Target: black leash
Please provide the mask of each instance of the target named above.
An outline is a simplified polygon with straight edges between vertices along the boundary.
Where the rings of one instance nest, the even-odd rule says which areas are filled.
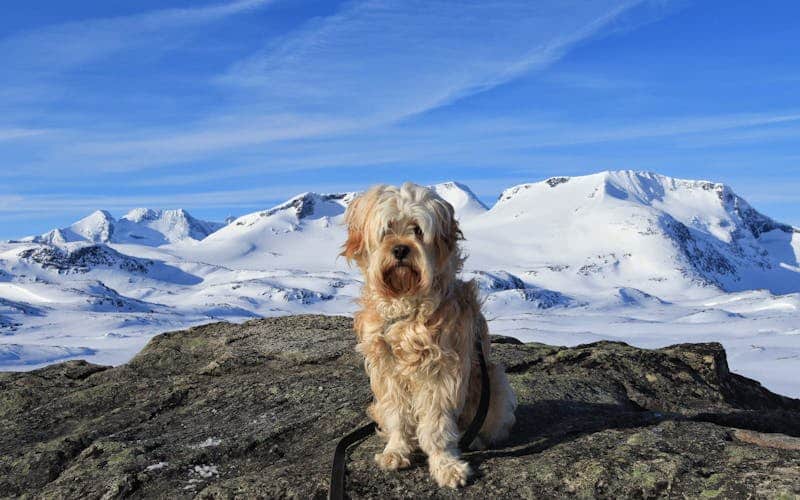
[[[370,436],[377,429],[374,421],[355,429],[343,437],[337,445],[334,454],[328,500],[344,500],[346,458],[346,450],[352,445]],[[490,400],[490,382],[486,363],[480,338],[477,338],[475,345],[478,354],[481,371],[481,393],[478,408],[472,421],[459,442],[459,446],[462,451],[467,451],[469,446],[477,436],[485,420],[488,411]]]
[[[490,382],[486,363],[480,338],[477,338],[475,344],[478,354],[481,371],[481,393],[478,407],[475,416],[459,442],[459,446],[462,451],[468,451],[470,445],[477,436],[484,422],[489,409],[490,397]]]
[[[328,500],[343,500],[344,496],[346,457],[346,451],[349,446],[371,435],[376,430],[376,422],[371,422],[352,431],[343,437],[337,445],[334,454]]]

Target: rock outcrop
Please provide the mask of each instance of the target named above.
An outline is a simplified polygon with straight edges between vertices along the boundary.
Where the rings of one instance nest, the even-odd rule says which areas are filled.
[[[220,323],[159,335],[130,363],[112,369],[75,360],[27,373],[0,373],[0,497],[93,498],[238,498],[325,497],[332,452],[339,437],[365,421],[364,410],[371,394],[357,354],[348,317],[295,316],[256,320],[240,325]],[[352,449],[348,463],[347,491],[353,498],[430,497],[508,498],[597,497],[792,498],[800,493],[800,401],[770,393],[756,382],[730,372],[720,344],[689,344],[648,351],[619,343],[602,342],[571,348],[524,344],[507,337],[494,339],[494,357],[504,362],[519,398],[518,421],[511,440],[498,448],[466,454],[476,473],[466,488],[457,492],[438,488],[428,477],[423,457],[418,455],[410,470],[388,473],[378,471],[371,458],[381,445],[374,435]]]

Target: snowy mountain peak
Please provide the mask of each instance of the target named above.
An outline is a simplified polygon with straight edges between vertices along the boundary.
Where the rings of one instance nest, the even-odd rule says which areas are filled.
[[[525,183],[510,187],[503,191],[500,195],[495,206],[503,204],[521,197],[525,198],[529,195],[538,191],[543,191],[548,188],[555,188],[570,181],[572,177],[552,177],[536,183]],[[586,178],[595,177],[599,174],[595,174],[595,176],[585,176]]]
[[[115,221],[112,215],[108,212],[104,210],[97,210],[88,216],[71,225],[68,229],[88,240],[94,242],[106,242],[110,240],[113,234]]]
[[[602,172],[604,180],[603,194],[621,200],[636,202],[664,210],[688,226],[703,230],[723,239],[730,240],[728,236],[737,237],[742,235],[732,234],[738,230],[746,230],[756,238],[762,234],[775,230],[790,233],[794,231],[792,227],[775,221],[757,211],[744,199],[738,195],[728,185],[702,180],[690,180],[674,178],[650,172],[628,171]]]
[[[428,186],[441,197],[452,205],[458,218],[462,220],[481,214],[487,211],[488,209],[469,188],[468,186],[454,181],[452,181]]]
[[[122,218],[136,223],[144,221],[150,221],[159,218],[161,214],[161,210],[156,210],[148,208],[136,208],[131,210],[126,214]]]
[[[778,223],[759,213],[727,185],[703,180],[688,180],[675,178],[647,171],[620,170],[573,177],[552,177],[540,182],[517,185],[502,192],[495,207],[500,210],[509,207],[517,209],[549,200],[560,204],[565,201],[577,207],[587,202],[616,204],[621,203],[650,206],[669,213],[683,223],[697,227],[707,215],[718,225],[727,228],[743,224],[757,237],[762,233],[777,229],[787,232],[793,231],[791,227]]]
[[[306,219],[315,219],[323,217],[334,217],[343,214],[347,206],[357,193],[320,194],[312,192],[305,192],[294,197],[260,214],[263,217],[268,217],[282,212],[291,213],[299,220]]]
[[[220,228],[224,226],[222,224],[204,221],[195,218],[183,209],[166,210],[136,209],[125,215],[121,221],[130,221],[137,225],[130,232],[131,237],[136,237],[138,229],[142,226],[154,231],[170,242],[175,242],[187,239],[201,240]]]
[[[723,194],[732,195],[732,190],[725,185],[702,180],[692,180],[678,179],[647,171],[621,170],[623,171],[606,171],[599,174],[603,184],[603,194],[619,199],[627,199],[646,204],[664,200],[668,192],[687,191],[701,191],[709,193],[715,193],[721,198]]]
[[[108,211],[104,210],[96,210],[80,221],[95,220],[109,221],[114,222],[114,217]]]
[[[99,210],[65,228],[55,229],[45,234],[26,239],[30,241],[60,246],[75,242],[110,243],[132,243],[155,246],[187,239],[200,240],[222,227],[223,224],[198,220],[182,209],[170,210],[157,210],[145,208],[135,208],[118,220],[105,210]]]
[[[220,263],[227,266],[234,262],[250,268],[261,266],[267,261],[274,262],[278,259],[287,267],[295,267],[301,263],[305,266],[332,266],[341,244],[345,237],[342,219],[346,208],[358,193],[321,194],[307,191],[267,210],[252,213],[241,216],[190,249],[192,258],[205,262]],[[309,263],[305,257],[312,254],[320,256],[317,262]]]
[[[792,227],[777,222],[757,211],[727,185],[701,180],[684,180],[644,171],[621,170],[601,172],[585,176],[550,178],[540,182],[518,185],[504,191],[497,203],[480,221],[480,231],[491,231],[498,241],[498,248],[513,246],[525,249],[536,261],[555,262],[557,267],[568,265],[582,276],[596,276],[605,281],[616,275],[621,286],[641,287],[642,281],[653,283],[687,283],[717,286],[727,290],[766,288],[779,293],[797,289],[800,284],[800,240]],[[638,275],[647,268],[646,278]]]
[[[139,223],[158,220],[159,219],[170,219],[174,220],[178,219],[197,220],[182,208],[178,209],[167,210],[146,208],[136,208],[131,210],[121,218],[132,222]]]

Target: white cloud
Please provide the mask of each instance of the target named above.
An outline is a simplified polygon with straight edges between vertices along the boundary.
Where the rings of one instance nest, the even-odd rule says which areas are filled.
[[[11,195],[0,194],[0,212],[10,211],[19,205],[24,199],[24,197],[17,195],[9,194]]]
[[[44,134],[47,131],[39,129],[17,128],[0,128],[0,141],[7,141],[24,138],[27,138]]]
[[[127,47],[139,44],[157,42],[159,33],[205,24],[266,5],[275,0],[239,0],[231,2],[211,4],[199,7],[164,9],[126,16],[85,20],[55,25],[10,36],[0,42],[0,51],[3,55],[6,70],[30,72],[37,74],[54,72],[107,57]]]
[[[543,67],[559,58],[575,44],[595,34],[624,12],[641,2],[637,0],[602,0],[590,2],[571,0],[541,1],[537,2],[509,0],[498,2],[473,1],[461,2],[429,0],[423,1],[384,0],[354,3],[337,14],[313,23],[260,53],[235,65],[223,81],[255,90],[277,106],[306,107],[319,112],[332,112],[338,115],[375,116],[391,121],[439,107],[461,97],[501,84],[532,69]]]
[[[582,89],[598,91],[608,91],[624,89],[633,90],[639,90],[648,86],[645,82],[600,74],[561,71],[545,75],[543,80],[558,86],[563,87]]]
[[[530,147],[549,147],[609,142],[686,135],[772,125],[800,121],[800,113],[760,113],[758,114],[740,114],[701,116],[690,116],[657,120],[632,124],[605,124],[588,127],[570,127],[568,133],[557,138],[543,133],[540,138],[533,134],[530,139]]]

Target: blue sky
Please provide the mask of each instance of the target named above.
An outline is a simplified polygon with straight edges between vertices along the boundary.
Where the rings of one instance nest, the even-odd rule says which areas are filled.
[[[268,207],[299,192],[357,190],[377,182],[460,180],[489,203],[506,187],[555,175],[578,175],[609,169],[651,170],[678,177],[708,179],[728,183],[760,210],[780,220],[800,226],[800,39],[798,2],[583,0],[440,2],[261,0],[138,0],[134,2],[31,0],[4,7],[0,28],[0,238],[18,237],[65,225],[100,207],[120,216],[132,207],[185,208],[201,218],[219,219]]]

